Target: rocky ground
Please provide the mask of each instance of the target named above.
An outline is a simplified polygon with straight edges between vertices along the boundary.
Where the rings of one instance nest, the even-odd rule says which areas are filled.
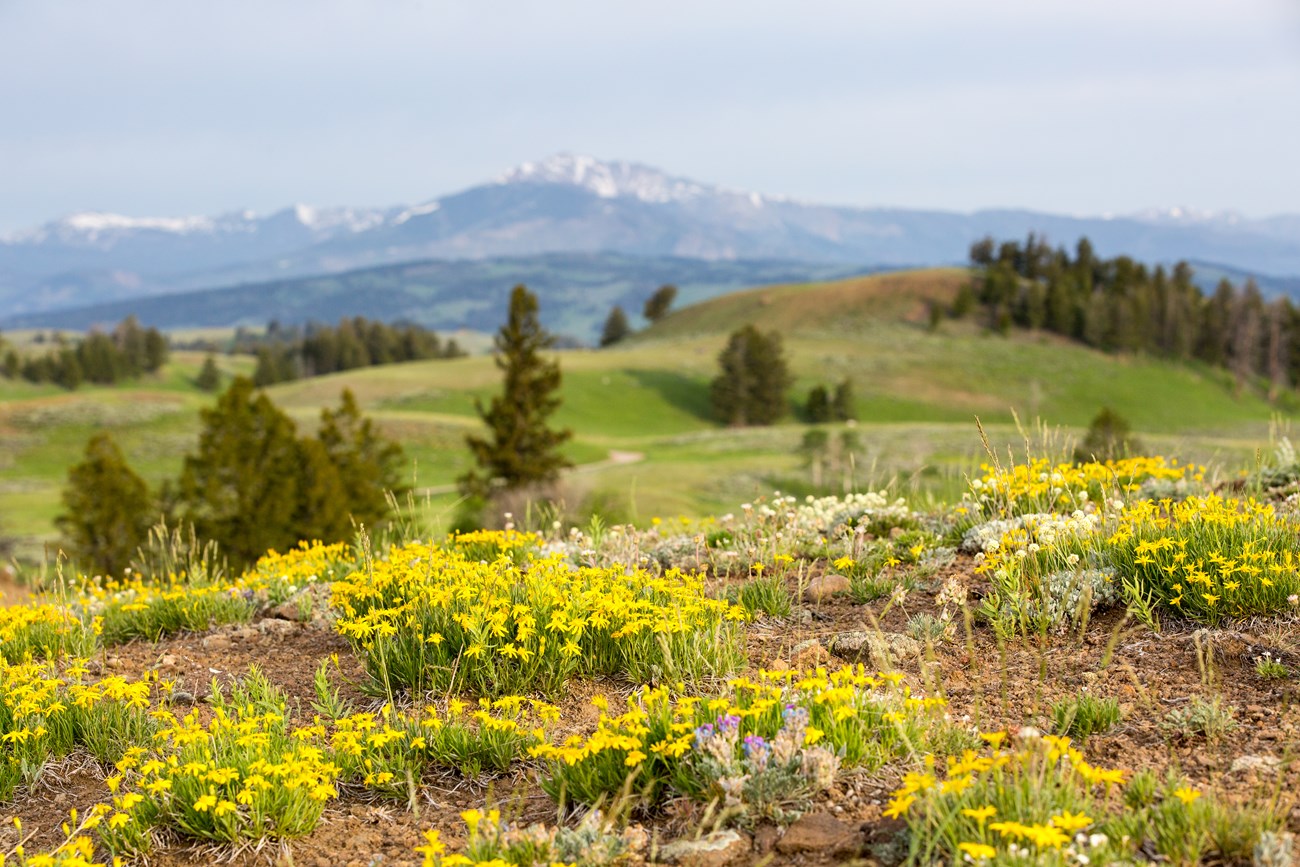
[[[945,696],[952,719],[990,731],[1032,726],[1048,730],[1051,703],[1085,692],[1118,699],[1123,715],[1119,725],[1086,741],[1089,761],[1132,770],[1176,768],[1198,786],[1231,800],[1278,804],[1290,831],[1300,832],[1300,766],[1292,761],[1300,741],[1300,623],[1271,621],[1212,631],[1168,621],[1158,634],[1114,611],[1100,613],[1083,631],[1000,643],[986,626],[957,624],[947,639],[925,645],[904,633],[910,616],[937,611],[933,595],[953,578],[976,599],[984,588],[964,556],[901,600],[854,604],[835,576],[820,576],[787,618],[760,617],[748,628],[748,656],[752,668],[835,666],[860,660],[872,668],[900,670],[915,691]],[[216,863],[306,865],[416,865],[423,829],[437,827],[454,852],[465,830],[459,812],[491,803],[512,823],[557,822],[556,807],[534,781],[534,769],[525,766],[502,778],[464,779],[452,774],[423,779],[414,802],[402,805],[347,791],[329,806],[319,827],[305,839],[234,852],[168,842],[151,855],[150,863],[167,867]],[[632,817],[644,839],[642,859],[691,865],[889,863],[899,860],[899,822],[881,816],[903,769],[889,766],[873,774],[847,772],[811,811],[785,829],[770,825],[710,833],[707,812],[688,801],[672,802],[662,813]],[[360,706],[373,702],[357,688],[363,677],[359,664],[322,616],[300,615],[295,607],[281,607],[247,624],[110,648],[91,664],[97,670],[137,677],[150,671],[178,684],[179,698],[202,708],[213,681],[231,680],[255,664],[288,694],[304,720],[312,716],[313,674],[321,659],[338,653],[345,696]],[[48,769],[37,785],[0,814],[20,817],[28,849],[58,844],[70,808],[86,809],[109,796],[97,764],[76,755]],[[1234,709],[1235,727],[1213,740],[1169,725],[1169,714],[1200,696],[1217,696]],[[576,731],[594,727],[597,715],[589,700],[598,693],[620,703],[634,685],[620,682],[583,682],[560,700],[563,723]],[[1254,661],[1267,652],[1290,672],[1283,678],[1263,678]],[[11,822],[0,823],[0,846],[10,850],[19,840]]]

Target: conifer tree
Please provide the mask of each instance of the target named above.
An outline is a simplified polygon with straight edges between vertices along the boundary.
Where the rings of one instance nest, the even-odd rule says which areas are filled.
[[[553,345],[553,338],[539,323],[537,298],[520,284],[513,289],[510,299],[507,320],[495,337],[496,363],[503,373],[503,393],[492,398],[487,408],[477,401],[477,411],[487,427],[487,436],[468,435],[467,443],[476,460],[476,467],[460,479],[461,489],[469,495],[484,497],[495,483],[509,489],[522,488],[555,480],[561,469],[572,465],[560,452],[560,446],[572,436],[571,430],[555,430],[548,426],[548,419],[560,405],[561,374],[558,362],[546,359],[541,353]]]
[[[675,285],[668,284],[660,287],[646,302],[643,312],[644,318],[653,323],[664,317],[669,311],[679,291]]]
[[[764,334],[752,325],[746,325],[731,334],[727,345],[719,357],[720,372],[711,385],[711,401],[716,419],[729,426],[765,425],[773,423],[786,413],[786,392],[790,384],[790,377],[784,357],[779,332]]]
[[[1132,434],[1129,422],[1123,417],[1108,407],[1103,407],[1091,422],[1084,439],[1075,449],[1074,458],[1076,462],[1118,460],[1141,452],[1142,448],[1139,440]]]
[[[808,421],[815,424],[832,421],[832,408],[829,394],[824,385],[817,385],[810,389],[805,407],[805,414]]]
[[[297,525],[302,520],[302,456],[293,421],[262,394],[255,394],[252,381],[242,376],[235,378],[214,407],[200,411],[202,423],[197,452],[185,458],[178,494],[185,520],[193,524],[200,537],[216,541],[238,567],[249,564],[272,548],[284,551],[300,540]]]
[[[157,516],[145,481],[132,470],[109,434],[101,432],[94,435],[87,443],[83,460],[70,468],[62,497],[64,512],[55,520],[63,536],[62,546],[71,559],[86,569],[104,576],[120,577]]]
[[[344,389],[338,410],[323,409],[318,437],[324,449],[324,454],[337,471],[348,511],[356,522],[372,528],[381,524],[390,517],[388,494],[401,495],[409,489],[402,481],[401,472],[405,462],[403,451],[399,445],[382,437],[371,420],[362,416],[351,390]]]
[[[848,421],[857,419],[854,404],[852,381],[846,378],[837,385],[831,402],[831,413],[834,421]]]
[[[213,355],[208,354],[200,371],[195,381],[196,386],[206,392],[213,392],[219,388],[221,376]]]
[[[603,348],[614,344],[624,339],[632,332],[626,316],[621,306],[614,306],[605,322],[599,344]]]

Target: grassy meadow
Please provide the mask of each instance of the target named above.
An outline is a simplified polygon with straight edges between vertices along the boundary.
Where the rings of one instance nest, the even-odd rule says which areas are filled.
[[[993,335],[971,322],[944,321],[934,332],[927,327],[926,302],[949,302],[967,275],[960,269],[933,269],[823,283],[766,287],[736,293],[678,310],[615,348],[559,352],[565,382],[556,422],[575,431],[567,455],[581,467],[565,481],[571,511],[596,503],[611,518],[644,522],[655,516],[712,514],[775,489],[805,491],[810,477],[798,449],[805,430],[797,408],[813,385],[852,380],[859,421],[851,426],[860,445],[836,484],[866,489],[892,484],[904,492],[950,497],[985,456],[974,422],[978,415],[997,450],[1023,452],[1021,425],[1063,447],[1105,403],[1129,419],[1149,449],[1195,461],[1242,466],[1268,441],[1270,420],[1295,406],[1274,407],[1248,388],[1238,395],[1227,372],[1148,359],[1109,356],[1040,334]],[[91,432],[110,429],[134,468],[153,484],[175,475],[198,433],[198,410],[214,399],[193,386],[204,355],[182,351],[155,377],[110,388],[84,387],[75,392],[0,379],[0,532],[17,539],[19,556],[35,560],[54,537],[61,486]],[[274,386],[267,391],[305,430],[349,387],[367,413],[406,449],[421,518],[438,530],[454,509],[453,481],[469,464],[463,436],[478,426],[474,400],[487,400],[499,388],[499,372],[490,356],[480,355],[451,361],[427,361],[365,369]],[[709,383],[729,331],[746,322],[781,331],[795,381],[786,422],[768,429],[720,429],[709,417]],[[251,373],[251,358],[220,356],[223,373]]]

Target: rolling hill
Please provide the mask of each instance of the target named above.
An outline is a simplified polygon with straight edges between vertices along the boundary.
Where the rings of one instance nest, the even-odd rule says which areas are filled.
[[[625,343],[603,350],[567,350],[557,354],[564,372],[563,400],[556,422],[576,430],[569,456],[587,467],[569,477],[569,509],[580,511],[598,502],[612,519],[645,521],[654,515],[722,513],[773,489],[806,490],[809,484],[798,449],[806,430],[795,412],[813,384],[852,380],[858,415],[853,484],[866,489],[897,479],[904,488],[951,494],[983,456],[973,417],[981,417],[997,449],[1025,450],[1014,417],[1062,428],[1047,437],[1059,447],[1106,403],[1130,419],[1151,448],[1187,459],[1241,462],[1267,441],[1273,414],[1295,408],[1271,406],[1253,391],[1235,397],[1229,376],[1221,371],[1148,359],[1110,356],[1036,333],[992,336],[970,322],[945,322],[933,333],[925,324],[926,302],[951,297],[965,277],[959,269],[937,269],[745,290],[683,308]],[[213,400],[192,386],[203,356],[180,352],[157,379],[70,393],[0,380],[0,532],[17,537],[22,555],[36,557],[51,537],[61,484],[91,431],[110,429],[131,463],[154,484],[177,472],[198,431],[197,409]],[[469,464],[462,436],[478,424],[473,402],[498,390],[500,373],[488,356],[371,368],[275,386],[267,392],[308,429],[345,387],[353,390],[364,410],[407,449],[412,483],[427,491],[413,511],[432,528],[445,523],[455,499],[446,486]],[[796,382],[790,393],[792,416],[771,429],[721,429],[709,419],[708,388],[728,332],[744,322],[781,330]],[[248,358],[222,358],[227,373],[251,368]],[[607,462],[611,450],[641,456],[631,462]]]

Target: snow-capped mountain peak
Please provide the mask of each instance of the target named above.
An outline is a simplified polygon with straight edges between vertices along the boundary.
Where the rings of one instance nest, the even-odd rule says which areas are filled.
[[[566,184],[581,187],[601,197],[610,199],[628,197],[651,203],[682,202],[716,192],[714,188],[685,179],[670,176],[654,168],[634,163],[619,161],[606,162],[587,155],[557,154],[539,162],[526,162],[496,179],[498,184],[527,183],[543,183]]]

